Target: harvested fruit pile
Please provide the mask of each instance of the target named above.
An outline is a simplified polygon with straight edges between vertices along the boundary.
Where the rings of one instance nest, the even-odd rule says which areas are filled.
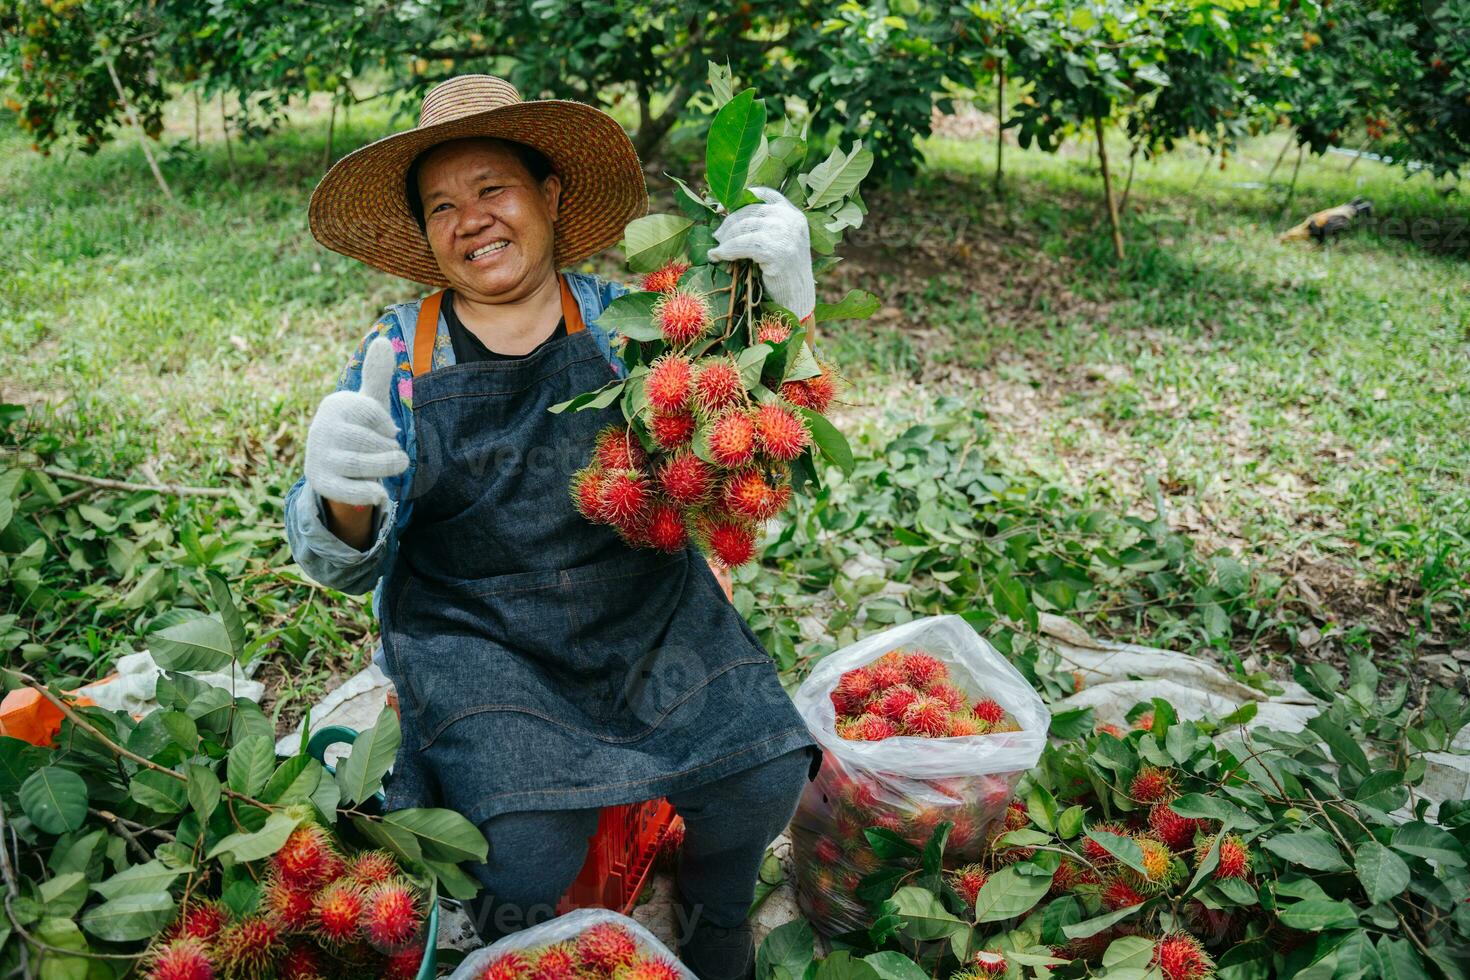
[[[644,278],[644,289],[660,294],[650,311],[663,349],[638,376],[645,410],[632,426],[611,426],[600,432],[591,462],[574,477],[571,494],[580,513],[590,521],[611,526],[630,544],[671,552],[683,549],[692,536],[711,557],[732,568],[754,558],[757,525],[784,510],[792,495],[791,465],[811,451],[811,427],[837,396],[838,380],[830,365],[816,365],[800,332],[774,313],[755,321],[750,339],[757,356],[734,357],[711,331],[730,332],[699,288],[678,285],[690,266],[675,260]],[[811,372],[797,369],[810,362]],[[787,380],[799,372],[810,376]]]
[[[145,957],[148,980],[208,980],[212,977],[303,978],[346,974],[408,980],[417,976],[425,950],[423,931],[427,910],[426,891],[408,879],[392,855],[382,850],[365,851],[347,859],[336,847],[328,831],[314,824],[304,824],[293,830],[283,847],[272,857],[256,909],[246,914],[234,914],[220,900],[204,899],[186,903],[178,919],[161,933]]]
[[[685,972],[664,956],[641,948],[636,937],[623,926],[610,922],[600,922],[569,939],[537,947],[507,951],[491,959],[476,976],[481,980],[613,980],[685,980]]]
[[[844,672],[830,697],[837,716],[836,732],[845,740],[880,741],[893,737],[950,738],[1020,731],[1020,727],[997,701],[985,696],[972,702],[969,696],[950,681],[947,665],[924,650],[891,650],[870,665]]]

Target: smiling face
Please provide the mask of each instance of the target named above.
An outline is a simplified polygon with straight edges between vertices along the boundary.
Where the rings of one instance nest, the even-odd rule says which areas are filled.
[[[476,302],[499,304],[523,299],[554,277],[554,224],[558,211],[561,183],[554,173],[538,183],[513,150],[495,139],[465,139],[446,143],[428,152],[418,165],[417,186],[423,207],[426,237],[441,271],[457,294]]]

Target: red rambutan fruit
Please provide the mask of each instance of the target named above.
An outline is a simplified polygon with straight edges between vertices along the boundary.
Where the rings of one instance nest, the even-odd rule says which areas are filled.
[[[636,435],[624,426],[611,425],[598,432],[594,446],[594,463],[603,469],[609,471],[641,469],[647,461],[647,457]]]
[[[650,404],[657,412],[672,412],[681,409],[686,405],[692,392],[693,370],[691,361],[684,355],[669,353],[654,360],[644,380],[644,391]]]
[[[687,345],[704,334],[711,324],[713,317],[708,301],[701,295],[676,288],[663,294],[652,309],[653,318],[666,341],[672,345],[679,346]]]
[[[400,947],[414,938],[418,933],[422,918],[422,906],[411,885],[405,879],[394,879],[374,886],[367,895],[362,924],[362,932],[376,946],[392,949]]]
[[[878,713],[894,721],[902,721],[905,712],[922,695],[916,690],[904,682],[883,690],[875,699],[874,706]]]
[[[1141,713],[1133,722],[1133,727],[1135,730],[1148,731],[1152,731],[1155,719],[1154,712],[1151,710]]]
[[[849,722],[845,730],[839,733],[848,740],[871,741],[882,741],[898,734],[898,728],[888,719],[875,714],[866,714]]]
[[[1126,738],[1126,733],[1122,728],[1115,724],[1109,723],[1104,723],[1095,726],[1095,732],[1099,734],[1107,734],[1119,739]]]
[[[756,342],[768,342],[774,344],[782,343],[790,337],[791,333],[790,328],[782,318],[776,315],[765,314],[756,322]]]
[[[1098,842],[1089,837],[1084,837],[1081,842],[1081,848],[1085,857],[1094,864],[1101,866],[1110,863],[1115,860],[1112,854]],[[1089,829],[1121,836],[1127,836],[1127,830],[1121,824],[1114,822],[1100,822]]]
[[[531,964],[525,955],[517,951],[510,951],[499,956],[487,963],[480,975],[479,980],[526,980],[530,976]]]
[[[718,562],[728,568],[733,568],[747,563],[755,557],[755,531],[749,524],[733,520],[716,520],[709,523],[703,534],[709,551]]]
[[[1140,768],[1131,781],[1128,794],[1138,802],[1150,804],[1171,801],[1176,796],[1172,774],[1168,770],[1146,764]]]
[[[573,475],[571,482],[571,496],[575,507],[582,516],[590,521],[602,523],[607,519],[603,509],[602,492],[606,477],[605,471],[594,464],[582,468]]]
[[[756,443],[762,452],[773,459],[788,461],[794,459],[802,453],[810,443],[810,434],[803,421],[787,408],[776,404],[763,404],[755,409],[753,421],[755,427]]]
[[[1158,968],[1166,980],[1204,980],[1214,974],[1214,963],[1197,939],[1185,932],[1176,932],[1165,935],[1156,942],[1150,965]]]
[[[394,857],[385,850],[370,850],[359,853],[349,862],[347,876],[365,886],[381,883],[399,874],[399,867]]]
[[[958,850],[965,850],[978,841],[980,828],[974,818],[964,812],[960,812],[950,818],[952,825],[948,842],[949,846]]]
[[[969,864],[947,874],[950,885],[970,909],[973,909],[977,895],[988,879],[988,872],[980,864]]]
[[[837,385],[834,373],[828,368],[824,366],[822,375],[804,380],[787,382],[781,385],[780,394],[783,399],[795,405],[824,414],[837,394]]]
[[[1244,924],[1241,917],[1225,909],[1210,908],[1198,900],[1191,900],[1186,906],[1184,912],[1190,933],[1197,937],[1207,946],[1215,946],[1237,941],[1241,936]]]
[[[690,268],[689,263],[674,258],[657,269],[644,275],[641,284],[642,290],[663,293],[668,293],[676,290],[680,277]]]
[[[1140,904],[1146,900],[1146,896],[1142,894],[1120,876],[1105,877],[1099,896],[1104,908],[1110,911],[1114,911]]]
[[[700,359],[694,378],[693,400],[704,412],[712,414],[743,401],[745,391],[736,362],[728,357],[707,357]]]
[[[287,930],[296,931],[307,928],[314,919],[314,902],[312,892],[307,887],[293,886],[273,873],[267,882],[262,894],[262,907]]]
[[[315,823],[303,823],[293,830],[282,847],[272,856],[271,865],[286,883],[299,886],[315,887],[329,880],[343,870],[343,863],[325,829]]]
[[[169,939],[179,936],[187,936],[203,940],[207,943],[213,940],[228,921],[229,915],[222,903],[214,900],[196,900],[189,903],[172,926],[163,934],[164,938]]]
[[[1019,799],[1012,799],[1007,805],[1003,826],[1007,832],[1026,828],[1030,823],[1030,817],[1025,803]]]
[[[839,678],[835,689],[855,704],[863,704],[877,691],[868,669],[863,668],[857,668],[845,672]]]
[[[711,457],[716,464],[725,468],[736,469],[749,465],[754,459],[755,429],[749,415],[743,411],[732,409],[724,412],[714,420],[709,429],[708,439]]]
[[[659,489],[673,502],[686,506],[699,504],[708,498],[715,486],[716,476],[715,470],[692,453],[680,453],[671,457],[658,471]]]
[[[1149,809],[1148,822],[1150,827],[1167,846],[1176,851],[1184,851],[1193,847],[1196,835],[1206,827],[1206,820],[1185,817],[1175,812],[1168,803],[1156,803]]]
[[[205,941],[195,936],[182,935],[149,952],[147,960],[146,980],[215,980],[214,968]]]
[[[739,517],[751,520],[759,519],[768,509],[774,496],[774,490],[757,469],[750,468],[738,471],[727,476],[723,482],[720,500],[722,506]]]
[[[688,540],[688,532],[681,509],[675,505],[662,501],[654,503],[648,510],[646,522],[643,527],[643,537],[649,545],[658,550],[670,553],[676,552],[684,548]]]
[[[1007,961],[1001,952],[994,950],[985,950],[976,953],[973,962],[975,968],[978,973],[985,976],[997,976],[1006,973]]]
[[[909,683],[914,687],[922,690],[933,684],[945,681],[948,677],[948,667],[942,660],[922,651],[914,651],[904,655],[901,664]]]
[[[972,710],[976,717],[993,726],[1001,722],[1005,715],[1005,709],[997,702],[989,698],[982,698],[974,704]]]
[[[883,690],[907,683],[907,677],[901,666],[897,663],[890,661],[885,661],[881,659],[869,665],[868,669],[876,690]]]
[[[213,948],[215,961],[224,976],[241,980],[262,980],[274,973],[278,961],[286,950],[279,924],[265,917],[256,915],[243,918],[225,927],[216,938]]]
[[[365,908],[365,896],[361,887],[350,881],[340,881],[327,885],[315,898],[315,919],[317,932],[327,941],[338,945],[350,942],[356,938]]]
[[[947,706],[937,698],[922,696],[917,699],[904,710],[903,717],[903,725],[906,734],[935,738],[947,736],[950,725],[950,712]]]
[[[821,836],[816,841],[813,847],[813,857],[822,864],[833,865],[842,860],[842,851],[836,841],[826,836]]]
[[[672,450],[688,444],[692,439],[698,424],[693,414],[687,411],[678,411],[673,413],[656,412],[651,415],[648,422],[649,431],[655,442],[661,449]]]
[[[1130,868],[1132,884],[1139,890],[1150,893],[1157,893],[1170,887],[1178,881],[1181,870],[1168,846],[1153,834],[1141,834],[1134,837],[1142,853],[1142,874]]]
[[[282,980],[325,980],[328,974],[328,970],[323,953],[313,944],[299,939],[290,942],[279,964],[279,975]]]
[[[627,930],[613,923],[600,923],[587,929],[574,940],[574,949],[577,960],[583,968],[610,973],[618,967],[631,963],[638,956],[636,942]]]
[[[839,690],[833,690],[829,695],[829,699],[833,705],[835,714],[838,719],[842,720],[855,713],[857,709],[861,708],[861,704],[854,701]]]
[[[981,808],[986,812],[991,812],[1006,805],[1011,798],[1013,788],[1011,782],[1003,776],[995,775],[981,775],[976,781],[975,791]]]
[[[415,980],[421,967],[424,954],[424,945],[415,943],[389,954],[383,969],[384,980]]]
[[[940,681],[931,684],[926,692],[929,696],[940,700],[951,711],[968,711],[973,712],[969,707],[967,697],[957,688],[948,682]]]
[[[654,956],[640,959],[618,969],[614,975],[614,980],[682,980],[683,974],[677,967],[662,958]]]
[[[571,946],[567,943],[559,943],[544,948],[534,959],[526,976],[528,980],[580,980],[581,974]]]
[[[1233,834],[1227,834],[1220,841],[1217,865],[1212,875],[1216,880],[1231,879],[1249,879],[1251,871],[1251,855],[1248,847],[1241,838]],[[1195,846],[1195,856],[1196,864],[1203,862],[1214,843],[1215,835],[1199,839]]]
[[[965,737],[983,734],[989,729],[986,724],[968,712],[957,712],[950,715],[948,737]]]
[[[609,472],[603,481],[601,489],[601,510],[608,522],[620,527],[633,528],[640,523],[652,498],[650,484],[641,472],[629,469]]]

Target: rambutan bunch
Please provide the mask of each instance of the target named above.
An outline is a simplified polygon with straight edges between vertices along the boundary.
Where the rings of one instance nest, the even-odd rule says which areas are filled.
[[[998,731],[1021,730],[999,703],[987,697],[974,702],[950,680],[948,668],[942,660],[925,651],[890,650],[866,666],[843,673],[831,694],[839,734],[848,739],[871,740],[886,729],[863,718],[874,717],[888,721],[894,731],[884,737],[899,735],[928,738],[968,737]]]
[[[213,980],[215,966],[205,941],[197,937],[185,934],[172,939],[150,951],[145,960],[147,980]]]
[[[573,940],[573,953],[578,963],[584,970],[593,971],[605,976],[611,974],[619,968],[631,964],[638,956],[637,943],[627,929],[615,923],[605,922],[591,926]]]
[[[1166,980],[1204,980],[1214,975],[1215,964],[1198,940],[1190,934],[1182,932],[1172,932],[1157,940],[1150,963],[1150,967],[1156,967]]]

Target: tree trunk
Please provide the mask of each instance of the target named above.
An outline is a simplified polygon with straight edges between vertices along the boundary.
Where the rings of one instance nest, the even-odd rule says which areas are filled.
[[[329,127],[324,152],[322,168],[324,172],[332,163],[336,111],[337,103],[336,93],[334,91],[329,114]]]
[[[1296,185],[1305,150],[1305,144],[1299,144],[1298,149],[1298,156],[1292,173],[1292,177],[1287,196],[1282,207],[1282,216],[1285,217],[1289,212],[1293,200]]]
[[[196,150],[202,149],[201,128],[201,108],[197,90],[191,92],[193,102],[194,114],[194,134]]]
[[[673,128],[688,97],[688,86],[682,81],[675,86],[671,94],[669,103],[663,112],[656,117],[650,116],[645,95],[640,87],[640,124],[633,140],[635,148],[641,160],[646,160],[660,144],[669,131]]]
[[[1291,137],[1292,130],[1288,129],[1288,139],[1284,141],[1283,146],[1266,178],[1265,183],[1268,185],[1282,162],[1293,141]]]
[[[1137,157],[1139,150],[1138,144],[1134,143],[1131,148],[1129,156],[1129,167],[1124,190],[1119,203],[1118,210],[1120,214],[1126,213],[1133,181]]]
[[[1003,134],[1005,69],[1004,62],[998,63],[996,110],[997,128],[995,169],[993,181],[994,192],[998,198],[1002,193]]]
[[[1094,122],[1098,154],[1115,255],[1116,259],[1121,262],[1125,257],[1124,243],[1121,231],[1118,209],[1113,194],[1106,146],[1104,140],[1104,125],[1101,117],[1095,117]]]
[[[143,153],[150,169],[165,197],[171,201],[174,199],[170,188],[160,170],[149,145],[149,138],[126,95],[114,66],[113,60],[109,57],[104,61],[119,100],[130,123],[137,131]]]
[[[219,100],[223,135],[227,154],[227,164],[231,180],[235,178],[235,168],[232,147],[230,139],[225,97],[222,91]]]

